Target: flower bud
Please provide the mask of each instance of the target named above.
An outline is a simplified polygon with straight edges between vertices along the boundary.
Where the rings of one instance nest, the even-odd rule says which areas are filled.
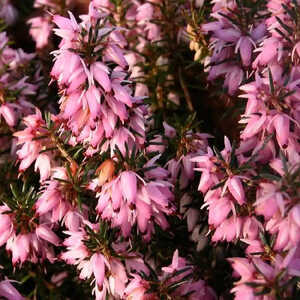
[[[76,176],[75,175],[78,169],[78,164],[74,161],[73,160],[70,164],[70,168],[72,176]]]
[[[113,176],[115,170],[114,161],[111,159],[107,159],[97,168],[96,173],[98,176],[98,182],[99,186],[101,186],[108,180]]]

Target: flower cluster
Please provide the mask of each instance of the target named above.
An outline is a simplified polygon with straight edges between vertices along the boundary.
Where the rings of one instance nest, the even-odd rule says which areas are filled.
[[[0,108],[0,114],[1,116],[9,127],[15,127],[23,116],[33,112],[34,106],[29,99],[36,94],[38,87],[37,83],[40,79],[39,69],[35,74],[30,74],[30,64],[35,55],[36,54],[27,54],[21,49],[14,49],[9,46],[9,40],[5,31],[0,32],[0,46],[1,50],[0,57],[0,99],[1,103]]]
[[[105,151],[110,148],[112,154],[117,146],[124,155],[126,143],[130,148],[134,144],[143,145],[145,133],[144,116],[141,99],[132,95],[131,83],[128,79],[127,72],[128,64],[119,45],[120,32],[117,28],[105,23],[104,15],[96,10],[93,1],[90,5],[89,15],[82,16],[83,22],[79,24],[71,13],[70,19],[55,15],[52,19],[58,27],[54,32],[62,38],[59,50],[55,51],[55,63],[51,72],[52,78],[57,81],[62,96],[60,100],[60,116],[66,123],[67,128],[71,130],[76,142],[88,144],[88,153],[93,154],[96,150]]]
[[[0,19],[4,19],[4,20],[8,25],[12,25],[16,20],[18,16],[18,13],[14,6],[10,3],[12,1],[8,0],[3,0],[1,4],[0,5]]]
[[[228,94],[239,93],[240,98],[246,99],[245,110],[240,119],[241,128],[239,145],[231,147],[229,140],[225,138],[225,149],[220,152],[216,149],[208,148],[207,153],[192,159],[197,163],[201,176],[198,189],[204,194],[204,207],[208,208],[208,222],[213,233],[212,241],[227,241],[240,240],[247,244],[246,258],[230,258],[233,268],[241,278],[232,290],[236,299],[262,299],[260,295],[267,295],[272,299],[274,294],[278,297],[288,297],[291,292],[288,282],[294,276],[298,276],[299,269],[294,267],[298,258],[300,236],[299,232],[299,190],[298,186],[299,154],[298,138],[299,134],[299,77],[297,55],[297,21],[299,4],[295,1],[268,1],[266,6],[255,5],[250,12],[247,5],[237,1],[215,1],[212,14],[216,21],[203,25],[202,30],[212,33],[211,41],[213,50],[210,63],[209,80],[225,74],[224,85],[228,87]],[[241,19],[238,10],[249,16]],[[240,56],[237,62],[233,57],[234,53]],[[282,288],[286,282],[287,290]]]
[[[1,229],[1,246],[6,244],[6,249],[12,256],[12,265],[23,264],[26,260],[35,263],[42,262],[46,259],[53,262],[55,259],[54,251],[52,245],[58,246],[60,244],[60,240],[52,230],[51,225],[41,220],[34,214],[33,205],[36,195],[36,194],[32,188],[27,191],[22,191],[21,195],[18,195],[16,190],[12,189],[14,196],[11,200],[8,205],[3,205],[0,207],[1,213],[0,218],[2,226]],[[16,202],[16,198],[18,198],[19,202]]]
[[[34,0],[35,15],[26,22],[31,26],[29,32],[36,45],[36,50],[40,51],[45,48],[53,48],[53,38],[52,34],[54,26],[52,19],[52,15],[57,13],[64,14],[70,9],[73,9],[76,1],[72,0],[57,1],[55,0]]]
[[[232,95],[236,92],[243,80],[251,75],[251,65],[254,59],[254,55],[253,50],[257,47],[264,37],[266,33],[266,24],[261,16],[263,13],[263,7],[261,7],[261,1],[257,1],[253,4],[247,2],[227,1],[215,1],[211,14],[215,21],[203,25],[202,28],[203,31],[212,33],[211,42],[211,48],[212,54],[209,61],[210,67],[208,80],[214,80],[220,76],[225,76],[224,86],[228,89],[228,93]]]
[[[217,298],[213,290],[207,286],[203,280],[194,280],[193,275],[194,269],[185,258],[179,256],[178,250],[176,250],[173,255],[172,261],[171,265],[161,268],[161,273],[158,277],[151,280],[135,275],[134,278],[127,287],[124,294],[130,299],[145,299],[147,294],[153,299],[159,299],[156,289],[160,290],[160,296],[165,296],[169,295],[175,298],[182,298],[190,300],[199,299],[205,299],[212,300]],[[174,287],[180,283],[184,277],[185,281],[181,284],[179,288],[174,290]],[[153,292],[149,292],[149,288],[152,288]]]
[[[300,42],[299,38],[300,2],[295,0],[246,1],[230,0],[199,1],[195,0],[25,0],[21,2],[4,0],[0,5],[0,197],[0,251],[1,261],[0,296],[9,299],[51,299],[72,298],[106,300],[186,299],[190,300],[239,299],[260,300],[295,299],[299,296],[300,256],[300,104]],[[23,37],[14,28],[23,25]],[[233,121],[235,126],[227,126],[228,115]],[[18,292],[12,284],[12,278],[18,282]]]

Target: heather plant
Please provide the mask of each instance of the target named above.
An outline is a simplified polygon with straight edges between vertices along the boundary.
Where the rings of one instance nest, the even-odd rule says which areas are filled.
[[[204,300],[225,299],[250,300],[295,299],[299,298],[300,258],[300,119],[299,24],[300,2],[296,0],[274,1],[190,0],[41,0],[20,2],[7,0],[0,4],[0,223],[0,298],[11,300],[32,299],[138,299],[174,299]]]

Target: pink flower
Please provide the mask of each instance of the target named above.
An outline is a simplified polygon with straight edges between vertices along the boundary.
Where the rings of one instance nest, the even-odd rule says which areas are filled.
[[[250,282],[253,278],[255,271],[255,269],[249,261],[248,259],[244,258],[234,257],[236,258],[230,258],[228,259],[230,263],[231,263],[234,270],[241,278],[239,282],[239,283]]]
[[[214,177],[211,173],[206,170],[203,170],[201,176],[198,188],[198,190],[202,192],[202,193],[206,193],[210,188],[211,187],[213,186],[215,182]]]
[[[113,82],[112,87],[114,91],[114,95],[117,100],[125,104],[129,107],[132,107],[132,100],[130,95],[126,89],[122,86],[116,83],[114,83]]]
[[[30,141],[32,142],[25,143],[21,149],[17,151],[18,158],[21,160],[21,163],[19,167],[20,172],[21,172],[27,169],[37,158],[41,149],[40,145],[38,142]]]
[[[243,229],[243,236],[246,238],[253,240],[257,238],[259,230],[259,223],[256,219],[256,218],[247,217],[245,221],[244,220]]]
[[[94,275],[98,286],[102,287],[104,279],[105,271],[105,260],[102,254],[94,254],[91,258],[91,263]]]
[[[35,171],[39,170],[40,174],[40,181],[42,182],[49,178],[51,170],[50,158],[48,155],[44,154],[40,154],[37,158],[35,164]]]
[[[116,259],[112,259],[109,261],[110,265],[111,275],[109,278],[109,284],[111,293],[116,296],[123,297],[125,289],[126,284],[128,280],[125,268],[124,267],[123,263]]]
[[[163,271],[167,273],[172,273],[178,270],[179,270],[179,268],[185,265],[185,260],[179,256],[178,250],[175,250],[175,252],[173,254],[172,262],[170,266],[168,267],[163,267],[162,270]]]
[[[278,210],[279,208],[281,211],[283,215],[284,211],[284,200],[282,193],[279,191],[277,191],[277,186],[272,183],[261,183],[259,188],[257,192],[256,200],[255,204],[256,208],[256,213],[264,215],[264,217],[268,220],[274,216]]]
[[[227,217],[232,208],[229,199],[226,197],[221,197],[220,199],[218,195],[217,197],[212,199],[213,200],[208,200],[209,206],[208,223],[215,226],[216,227],[220,225]]]
[[[286,114],[277,114],[273,120],[273,124],[276,131],[276,136],[278,143],[281,147],[283,147],[287,146],[288,140],[290,133],[290,121]]]
[[[122,52],[118,47],[114,45],[111,45],[107,47],[106,50],[105,55],[106,53],[106,60],[110,60],[114,62],[120,66],[125,69],[128,65],[126,60]]]
[[[8,300],[23,300],[25,299],[15,288],[10,282],[10,280],[7,280],[7,279],[0,282],[0,296],[3,297]]]
[[[145,280],[143,280],[140,276],[136,274],[132,274],[133,278],[131,279],[124,292],[127,298],[125,299],[132,299],[141,300],[145,300],[146,294],[149,288],[150,288],[150,284]],[[155,297],[153,293],[149,293],[151,294],[148,294],[148,297]],[[152,298],[154,299],[156,300],[156,298]]]
[[[17,235],[12,236],[8,242],[7,241],[6,249],[12,251],[12,261],[13,265],[17,264],[19,262],[22,264],[26,261],[30,253],[31,234],[19,234],[16,236]]]
[[[10,236],[13,232],[13,225],[11,217],[6,213],[5,212],[9,211],[9,208],[6,206],[1,206],[0,209],[1,210],[0,217],[0,246],[4,245],[6,243]]]
[[[80,85],[86,80],[87,76],[84,71],[84,69],[81,61],[79,55],[68,50],[64,50],[64,51],[56,53],[55,62],[51,71],[51,76],[56,79],[57,79],[60,85],[64,85],[71,86],[73,90]]]
[[[228,188],[230,192],[239,204],[242,205],[244,204],[246,199],[244,189],[240,179],[238,176],[233,176],[228,179]]]
[[[268,264],[262,261],[261,259],[253,257],[253,263],[261,273],[262,274],[263,274],[266,279],[271,281],[275,276],[274,268],[272,267]]]
[[[77,35],[79,31],[79,27],[77,23],[75,18],[71,12],[69,12],[69,15],[70,19],[56,15],[53,16],[53,21],[59,28],[60,29],[55,28],[54,30],[55,34],[69,41],[72,41]]]
[[[297,42],[292,51],[292,61],[294,60],[295,54],[295,52],[298,56],[299,58],[300,56],[300,42]]]
[[[147,183],[133,171],[124,171],[115,179],[103,185],[101,191],[98,195],[99,199],[96,209],[103,219],[112,220],[112,227],[121,227],[123,236],[129,236],[132,226],[137,222],[139,230],[143,233],[145,239],[149,239],[153,230],[153,220],[164,229],[168,228],[168,224],[164,214],[169,214],[173,212],[171,201],[173,196],[170,190],[171,185],[162,179],[151,181],[151,174],[155,174],[153,168],[146,176],[150,182]],[[161,176],[167,176],[167,172],[162,172],[158,170]],[[155,159],[148,166],[154,166]]]
[[[235,299],[256,300],[255,299],[255,298],[252,288],[246,285],[242,284],[235,287],[230,291],[235,294]]]
[[[163,124],[165,135],[166,136],[169,138],[174,138],[176,136],[176,132],[175,128],[174,128],[164,121]]]
[[[94,120],[100,117],[101,109],[101,96],[98,89],[93,85],[91,85],[88,89],[84,95],[83,100],[85,105],[88,106],[90,114],[90,115],[93,119]]]
[[[249,66],[251,62],[252,51],[253,45],[254,42],[248,37],[241,37],[239,43],[239,49],[243,65],[245,66]]]
[[[146,3],[144,4],[139,6],[137,10],[136,20],[140,23],[138,24],[143,24],[151,20],[154,11],[153,7],[150,3]]]
[[[269,38],[264,40],[262,47],[257,50],[260,51],[260,52],[256,59],[254,60],[253,64],[253,68],[257,68],[260,64],[264,66],[273,61],[280,52],[280,50],[281,46],[279,42],[276,38],[271,37]]]
[[[32,18],[28,20],[28,25],[29,23],[31,27],[29,31],[30,34],[36,43],[36,48],[39,49],[43,48],[43,47],[47,46],[47,45],[49,41],[49,37],[51,33],[52,27],[50,23],[51,23],[50,16],[45,15],[47,16],[40,16]]]
[[[222,224],[218,227],[217,228],[212,237],[212,241],[216,242],[217,241],[221,240],[225,240],[228,242],[230,242],[240,236],[242,228],[242,219],[239,217],[235,217],[233,216],[229,218],[224,220]]]
[[[226,78],[224,82],[224,87],[225,85],[228,89],[228,93],[231,95],[232,95],[236,92],[244,77],[244,74],[242,69],[238,67],[234,67],[230,69],[232,70],[226,74]]]
[[[262,129],[265,124],[266,120],[267,119],[265,114],[264,113],[260,116],[256,115],[246,116],[246,118],[241,120],[240,123],[247,123],[246,127],[242,133],[241,136],[242,139],[248,139],[259,133]]]
[[[106,92],[110,92],[111,88],[111,82],[108,75],[109,74],[109,70],[107,66],[100,62],[96,62],[91,65],[91,74],[96,80],[103,88],[105,91]]]
[[[122,172],[120,178],[121,187],[123,191],[123,194],[125,198],[128,202],[130,204],[135,202],[136,195],[137,191],[137,178],[135,173],[131,171],[124,171],[126,172]]]
[[[0,7],[0,18],[5,20],[5,22],[9,25],[13,25],[15,22],[18,16],[18,12],[15,8],[10,2],[9,0],[3,0]],[[10,298],[9,300],[11,300]]]
[[[9,126],[13,127],[16,125],[17,119],[17,114],[15,110],[14,112],[14,108],[12,105],[8,104],[2,104],[0,107],[0,115],[4,118],[6,122]]]
[[[18,158],[21,162],[19,167],[19,171],[22,172],[28,168],[36,159],[35,172],[39,169],[41,177],[41,181],[45,180],[49,176],[50,170],[50,158],[51,154],[50,151],[45,154],[40,154],[40,151],[44,148],[51,147],[52,143],[47,129],[45,129],[45,123],[41,116],[41,112],[36,109],[36,113],[28,116],[24,118],[24,122],[27,127],[22,131],[15,132],[14,136],[18,138],[17,144],[24,144],[17,152]]]
[[[241,37],[241,33],[239,30],[232,28],[229,28],[225,29],[220,29],[215,31],[214,35],[218,38],[226,42],[237,42],[240,37]]]
[[[49,227],[45,225],[39,225],[36,229],[36,233],[38,237],[48,242],[57,246],[60,244],[60,240],[59,239]]]

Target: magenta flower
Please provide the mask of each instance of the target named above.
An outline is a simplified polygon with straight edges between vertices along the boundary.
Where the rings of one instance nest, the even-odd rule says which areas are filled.
[[[0,296],[3,297],[8,300],[23,300],[25,299],[17,290],[11,283],[11,281],[7,279],[0,281]]]
[[[17,152],[18,158],[21,162],[19,167],[19,171],[22,172],[25,170],[35,161],[35,171],[39,170],[40,174],[40,180],[43,181],[47,179],[50,175],[51,167],[51,163],[52,153],[50,152],[41,153],[39,152],[48,147],[52,144],[48,131],[45,127],[45,123],[43,119],[39,110],[36,110],[36,113],[34,115],[30,115],[24,118],[24,122],[27,127],[24,130],[13,133],[18,139],[17,144],[23,144],[21,148]]]
[[[64,46],[62,47],[67,47],[70,45],[72,45],[72,41],[76,39],[78,37],[79,31],[79,27],[77,23],[75,18],[71,12],[69,12],[69,15],[70,19],[57,15],[53,15],[53,22],[60,28],[58,29],[54,29],[55,34],[63,38],[64,42],[63,41]]]
[[[46,241],[57,246],[60,244],[60,240],[59,239],[50,228],[44,225],[41,225],[36,228],[36,233],[37,237]]]
[[[228,179],[228,188],[230,192],[238,203],[242,206],[245,202],[245,194],[244,189],[242,185],[241,180],[237,177],[239,176],[234,176]]]
[[[39,17],[35,17],[28,20],[28,25],[29,23],[31,27],[29,31],[30,34],[36,43],[36,47],[37,49],[41,49],[47,46],[52,29],[51,22],[51,17],[49,16],[37,16]]]
[[[10,0],[3,0],[1,4],[0,5],[0,18],[5,20],[5,22],[9,25],[10,25],[14,24],[18,16],[18,12],[14,6],[10,3]],[[11,285],[9,283],[9,281],[7,285]],[[13,298],[9,299],[10,300]]]

